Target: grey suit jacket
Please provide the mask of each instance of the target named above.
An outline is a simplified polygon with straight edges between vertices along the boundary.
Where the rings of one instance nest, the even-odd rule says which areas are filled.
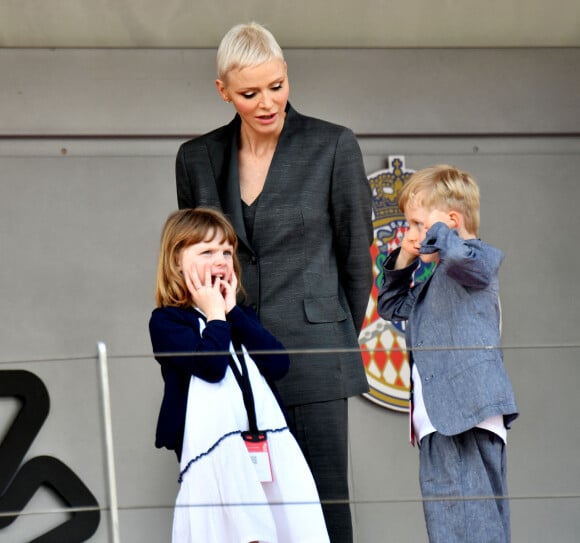
[[[407,321],[406,342],[419,371],[426,410],[434,427],[443,435],[455,435],[470,429],[490,416],[503,415],[507,428],[517,416],[518,411],[511,383],[503,364],[503,355],[500,346],[500,316],[498,271],[503,258],[503,252],[477,239],[464,240],[442,223],[437,223],[430,228],[422,245],[421,253],[438,251],[440,261],[431,277],[424,282],[411,287],[413,272],[418,264],[418,260],[406,268],[395,270],[394,265],[400,249],[393,251],[382,267],[384,280],[378,295],[378,313],[389,321]]]
[[[358,346],[358,337],[368,302],[372,279],[372,266],[369,248],[372,241],[372,200],[359,146],[350,129],[299,114],[288,104],[285,122],[262,192],[256,204],[253,240],[249,240],[244,224],[238,176],[238,143],[240,120],[238,116],[229,124],[183,144],[177,153],[176,168],[178,203],[180,208],[209,206],[221,209],[231,220],[240,239],[238,254],[242,268],[242,282],[248,294],[247,303],[255,308],[263,324],[290,350],[330,350],[334,352],[291,354],[291,371],[279,384],[280,393],[288,406],[347,397],[369,390]]]

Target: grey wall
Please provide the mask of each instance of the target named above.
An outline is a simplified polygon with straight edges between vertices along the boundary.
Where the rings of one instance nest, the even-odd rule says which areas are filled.
[[[460,134],[541,134],[578,133],[580,122],[577,91],[580,48],[530,49],[290,49],[284,53],[288,62],[292,103],[303,112],[349,125],[358,134],[383,135]],[[231,107],[220,101],[215,89],[215,51],[210,49],[163,50],[93,49],[0,49],[0,65],[2,76],[0,83],[0,135],[51,135],[182,136],[204,132],[231,118]]]
[[[153,432],[161,394],[161,379],[151,355],[146,323],[153,304],[153,285],[160,228],[168,213],[176,207],[173,170],[175,152],[181,140],[229,120],[232,111],[215,94],[212,50],[0,50],[0,251],[2,262],[0,269],[0,370],[28,368],[44,380],[51,398],[51,412],[24,459],[49,454],[71,466],[105,508],[108,504],[95,342],[104,340],[108,348],[122,543],[168,541],[178,467],[171,453],[153,448]],[[580,49],[497,50],[292,50],[288,51],[292,103],[298,110],[351,126],[360,137],[368,174],[386,167],[389,156],[404,155],[407,168],[416,169],[437,162],[452,162],[474,173],[482,188],[482,238],[502,248],[507,256],[501,274],[506,366],[514,382],[522,414],[509,435],[509,472],[514,542],[576,541],[580,528],[579,398],[579,289],[574,279],[580,260],[574,245],[580,225],[578,217],[580,156]],[[417,480],[417,452],[407,444],[407,416],[381,408],[361,397],[351,400],[352,485],[358,542],[385,541],[426,542]],[[64,513],[23,516],[0,533],[0,541],[26,541],[64,520]],[[27,513],[56,508],[60,502],[45,488],[26,506]],[[18,401],[0,397],[0,438],[16,413]],[[92,541],[110,541],[107,513]]]
[[[325,1],[295,0],[289,3],[282,0],[233,2],[224,0],[200,3],[180,0],[150,1],[144,4],[142,0],[125,0],[116,3],[76,0],[73,10],[67,4],[3,2],[0,47],[67,47],[88,48],[111,47],[164,48],[217,47],[221,37],[235,23],[256,20],[267,25],[283,47],[433,47],[534,47],[579,46],[580,6],[568,0],[553,0],[548,4],[543,0],[493,0],[483,3],[449,3],[422,1],[408,2],[404,0],[339,2],[330,11]]]

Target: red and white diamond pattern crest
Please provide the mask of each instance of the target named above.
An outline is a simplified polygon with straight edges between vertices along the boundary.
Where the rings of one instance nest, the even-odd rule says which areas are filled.
[[[373,194],[373,221],[375,236],[371,250],[373,265],[373,284],[362,329],[359,340],[370,391],[363,396],[375,403],[395,411],[408,412],[409,406],[410,376],[410,367],[403,333],[391,323],[381,318],[377,312],[377,297],[378,293],[377,278],[381,272],[380,267],[386,255],[399,246],[407,228],[402,213],[398,210],[396,194],[413,171],[404,170],[404,157],[389,157],[390,168],[376,172],[368,176]]]

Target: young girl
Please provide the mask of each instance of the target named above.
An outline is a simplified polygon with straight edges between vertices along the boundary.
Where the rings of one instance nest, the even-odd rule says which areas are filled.
[[[289,369],[289,359],[280,342],[263,328],[252,309],[237,305],[239,266],[236,256],[237,240],[233,227],[221,213],[211,209],[196,208],[177,211],[168,216],[162,235],[156,286],[156,308],[151,315],[149,327],[155,358],[160,363],[165,386],[157,427],[156,446],[174,450],[180,462],[180,485],[173,520],[173,543],[197,542],[230,543],[266,542],[275,543],[320,543],[329,541],[314,480],[296,442],[287,427],[284,415],[268,383],[284,376]]]

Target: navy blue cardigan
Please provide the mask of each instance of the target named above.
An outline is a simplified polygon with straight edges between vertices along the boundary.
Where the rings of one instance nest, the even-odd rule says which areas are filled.
[[[236,306],[228,313],[226,321],[212,320],[207,323],[202,335],[199,331],[199,318],[206,318],[192,307],[160,307],[153,310],[149,323],[149,329],[155,358],[160,363],[164,384],[164,392],[157,424],[155,445],[159,448],[165,447],[176,452],[180,459],[183,440],[189,382],[192,375],[210,382],[219,382],[224,378],[230,359],[228,352],[231,339],[236,344],[242,343],[250,353],[258,368],[270,384],[287,374],[289,367],[289,358],[282,344],[263,327],[252,309],[244,306]],[[188,353],[203,353],[214,352],[219,354],[196,356]],[[277,353],[272,352],[260,354],[259,351],[281,351]]]

